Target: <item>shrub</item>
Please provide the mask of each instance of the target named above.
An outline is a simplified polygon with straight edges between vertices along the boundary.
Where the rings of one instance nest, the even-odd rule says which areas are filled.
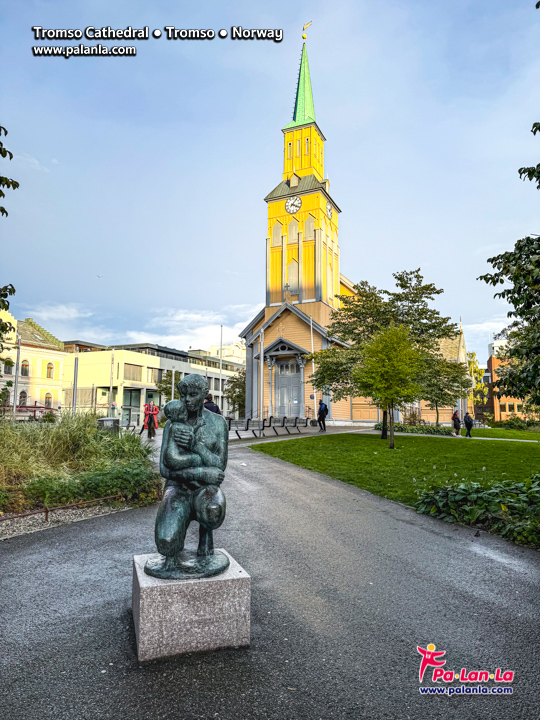
[[[448,522],[458,522],[470,525],[478,525],[484,529],[521,544],[540,545],[540,473],[527,482],[509,482],[497,484],[485,488],[479,483],[474,482],[440,486],[422,492],[415,506],[418,513],[429,514]]]
[[[112,461],[125,462],[136,460],[144,462],[153,450],[141,441],[140,437],[130,434],[117,435],[97,428],[96,416],[91,414],[79,415],[75,417],[66,414],[55,424],[0,422],[0,486],[12,485],[25,482],[33,478],[48,477],[54,476],[66,480],[71,474],[88,470],[108,464]]]
[[[57,422],[57,418],[55,414],[52,410],[47,412],[43,413],[40,419],[40,422],[45,423],[53,424]]]
[[[448,427],[429,425],[415,425],[417,426],[406,425],[399,423],[394,423],[394,431],[397,432],[410,433],[452,436],[453,434],[452,428]],[[378,422],[374,427],[375,430],[382,430],[382,422]]]
[[[66,480],[58,477],[43,477],[32,480],[24,487],[24,495],[34,504],[52,507],[76,502],[117,495],[121,495],[128,500],[136,500],[153,501],[159,497],[161,482],[149,463],[144,465],[134,461],[124,464],[115,464],[79,474]]]
[[[504,425],[506,428],[518,430],[527,430],[527,425],[526,421],[516,415],[512,415],[506,420]]]

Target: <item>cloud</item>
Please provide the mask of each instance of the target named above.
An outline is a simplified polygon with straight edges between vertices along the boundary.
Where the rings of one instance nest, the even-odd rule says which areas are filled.
[[[163,311],[155,315],[146,325],[146,329],[142,331],[132,330],[126,332],[127,342],[140,343],[148,342],[178,349],[207,349],[212,345],[218,345],[220,341],[221,327],[223,327],[223,343],[228,344],[238,339],[239,334],[252,317],[262,308],[262,304],[243,304],[225,306],[221,311],[191,310],[176,309]],[[159,332],[159,328],[163,328],[163,332]]]
[[[93,315],[91,311],[84,309],[80,304],[51,304],[47,305],[41,305],[33,307],[29,307],[27,311],[32,318],[43,322],[58,321],[66,321],[89,317]]]
[[[475,323],[463,324],[463,328],[465,336],[465,340],[469,351],[475,348],[480,360],[485,354],[487,358],[487,346],[492,340],[494,335],[498,333],[509,324],[509,320],[506,315],[496,315],[484,321]],[[478,350],[482,347],[484,348],[483,353]]]
[[[22,153],[14,156],[14,162],[18,161],[23,163],[30,167],[30,168],[40,172],[44,172],[46,173],[50,172],[49,168],[42,164],[34,157],[26,153]]]

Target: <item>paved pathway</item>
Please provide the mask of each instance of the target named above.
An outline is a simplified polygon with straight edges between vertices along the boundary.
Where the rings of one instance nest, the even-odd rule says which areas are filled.
[[[218,545],[227,548],[252,576],[252,647],[138,665],[130,608],[132,554],[152,552],[155,507],[127,511],[0,542],[0,625],[2,632],[0,703],[3,717],[10,720],[248,720],[413,719],[533,718],[538,711],[538,587],[540,568],[538,553],[462,527],[449,526],[361,490],[242,447],[232,447],[225,486],[229,517],[216,535]],[[424,697],[418,693],[419,645],[432,642],[447,653],[448,668],[503,669],[516,671],[513,697]]]

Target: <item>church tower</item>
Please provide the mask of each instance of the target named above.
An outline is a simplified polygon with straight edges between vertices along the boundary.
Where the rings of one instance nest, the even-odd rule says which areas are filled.
[[[353,284],[341,275],[338,239],[338,217],[340,210],[330,194],[329,183],[324,172],[324,145],[326,140],[316,120],[307,52],[304,42],[297,83],[293,118],[283,129],[283,173],[281,181],[266,197],[268,213],[268,227],[266,241],[266,293],[265,306],[241,333],[246,343],[246,417],[256,418],[279,417],[315,417],[318,400],[323,399],[329,408],[331,417],[350,417],[352,410],[349,401],[331,402],[330,398],[314,390],[309,380],[312,365],[306,366],[306,356],[338,342],[328,336],[327,330],[333,310],[340,306],[336,295],[353,294]]]
[[[266,254],[266,299],[267,317],[285,301],[297,306],[318,322],[325,324],[329,321],[331,310],[337,307],[336,295],[340,293],[338,229],[338,216],[340,209],[330,195],[329,182],[324,176],[324,136],[316,121],[307,50],[304,41],[297,84],[293,118],[283,129],[284,140],[282,181],[264,198],[268,205],[268,228]]]

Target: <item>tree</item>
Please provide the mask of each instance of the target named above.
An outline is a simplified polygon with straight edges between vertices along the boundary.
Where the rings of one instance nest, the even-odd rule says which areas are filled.
[[[432,283],[425,283],[419,267],[412,271],[404,271],[392,274],[397,284],[394,291],[379,289],[363,280],[354,286],[355,296],[340,295],[341,308],[334,312],[328,330],[330,335],[345,343],[352,343],[351,347],[343,349],[332,348],[315,353],[313,357],[318,367],[315,377],[320,386],[333,387],[332,395],[338,399],[354,394],[351,382],[351,372],[357,362],[363,345],[392,324],[408,326],[412,340],[419,349],[438,354],[440,340],[456,335],[458,328],[448,317],[443,317],[431,304],[435,297],[444,292]],[[387,409],[383,407],[383,425],[381,439],[387,439]]]
[[[506,287],[494,295],[508,301],[514,307],[507,314],[513,320],[501,335],[508,341],[501,357],[505,362],[497,369],[498,379],[494,384],[500,397],[504,395],[521,399],[532,405],[540,405],[540,238],[526,237],[517,241],[513,250],[487,259],[496,272],[486,274],[478,278],[493,286],[506,283]]]
[[[470,352],[468,355],[468,363],[469,375],[472,380],[472,386],[471,390],[468,394],[473,403],[483,405],[488,395],[488,386],[483,382],[484,370],[478,365],[477,356],[475,352]]]
[[[470,377],[468,368],[463,363],[449,361],[439,355],[425,353],[422,361],[421,382],[422,387],[421,396],[427,403],[429,408],[436,410],[436,425],[439,426],[439,408],[452,406],[470,390]]]
[[[9,358],[1,356],[6,348],[5,338],[14,328],[10,322],[2,320],[0,316],[0,363],[6,366],[13,366],[13,361]],[[0,288],[0,310],[8,311],[10,306],[8,298],[14,294],[15,290],[11,284]],[[14,384],[10,379],[0,391],[0,405],[5,405],[9,397],[9,388]],[[0,372],[0,378],[4,377]]]
[[[352,374],[357,394],[370,397],[378,407],[389,409],[389,448],[394,450],[394,410],[418,399],[422,389],[419,381],[424,353],[418,348],[411,335],[411,331],[405,326],[392,325],[385,330],[378,331],[363,347],[361,360],[353,370]]]
[[[13,364],[12,360],[8,358],[2,358],[1,355],[5,348],[5,336],[14,329],[11,323],[4,321],[0,318],[0,363],[12,366]],[[8,298],[16,293],[13,285],[9,284],[0,288],[0,310],[8,311],[10,306]],[[4,188],[16,190],[19,186],[19,183],[9,178],[0,175],[0,198],[5,198]],[[3,133],[5,137],[8,133],[4,127],[0,126],[0,156],[5,159],[7,156],[11,161],[13,158],[13,153],[6,149],[1,139]],[[12,386],[12,381],[8,381],[5,387],[0,390],[0,404],[5,404],[9,396],[9,392],[8,388]],[[8,217],[8,213],[4,207],[0,205],[0,215]],[[0,378],[4,377],[0,372]]]
[[[5,193],[3,188],[16,190],[19,186],[19,183],[12,179],[0,175],[0,198],[5,198]],[[8,132],[4,127],[0,126],[0,154],[4,160],[7,156],[11,161],[13,158],[13,153],[6,149],[2,141],[1,142],[2,133],[7,137]],[[8,213],[4,207],[0,205],[0,215],[4,216],[8,216]]]
[[[162,399],[167,402],[171,399],[172,391],[172,371],[169,370],[163,373],[160,381],[156,383],[156,386],[161,395]],[[180,396],[177,387],[176,387],[180,379],[179,373],[175,373],[175,379],[174,398],[178,400]]]
[[[229,378],[226,383],[223,393],[224,398],[227,400],[233,412],[239,411],[240,415],[245,415],[246,391],[246,372],[244,367],[237,375]]]
[[[440,340],[454,336],[458,331],[457,325],[451,322],[450,317],[442,317],[439,311],[429,305],[436,297],[444,292],[432,283],[424,283],[420,268],[410,271],[404,271],[393,274],[396,284],[396,290],[390,291],[376,288],[363,281],[354,286],[355,296],[340,295],[341,308],[334,312],[328,330],[329,334],[336,337],[343,342],[361,343],[372,338],[374,334],[386,328],[392,323],[408,327],[413,341],[420,347],[430,350],[438,350]]]

